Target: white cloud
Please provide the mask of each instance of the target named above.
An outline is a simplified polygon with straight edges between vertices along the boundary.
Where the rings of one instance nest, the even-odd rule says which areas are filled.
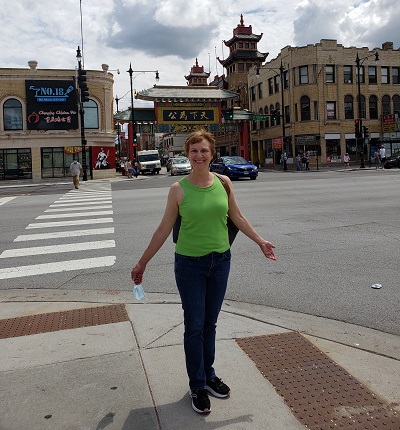
[[[400,33],[397,27],[400,20],[400,10],[395,0],[378,0],[362,1],[352,4],[344,0],[307,0],[299,4],[296,0],[287,0],[284,5],[276,2],[231,0],[192,2],[180,0],[165,0],[157,2],[153,0],[82,0],[85,68],[100,70],[102,62],[108,64],[111,70],[120,69],[121,75],[115,74],[115,94],[121,97],[129,91],[129,76],[126,72],[131,61],[133,70],[160,70],[160,85],[186,85],[185,77],[197,59],[212,76],[223,73],[223,69],[214,57],[225,58],[230,54],[222,41],[230,39],[243,14],[245,26],[251,25],[254,34],[264,34],[258,46],[261,52],[269,52],[269,60],[275,57],[285,45],[300,46],[317,43],[323,38],[333,38],[345,46],[367,46],[372,49],[387,41],[393,41],[396,49],[400,46]],[[26,67],[29,60],[38,60],[38,68],[74,68],[76,64],[76,47],[81,44],[79,0],[54,0],[49,3],[42,0],[25,0],[21,2],[3,2],[0,14],[1,67]],[[153,72],[135,76],[134,87],[139,90],[153,86],[155,82]],[[129,93],[120,103],[120,108],[127,108],[130,103]]]

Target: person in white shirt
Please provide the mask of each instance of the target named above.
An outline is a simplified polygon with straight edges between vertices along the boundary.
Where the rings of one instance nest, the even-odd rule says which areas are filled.
[[[79,187],[79,175],[84,173],[81,165],[76,159],[74,159],[70,166],[70,174],[73,178],[73,182],[75,189],[78,189]]]
[[[384,168],[386,161],[386,151],[384,145],[385,144],[382,144],[380,150],[379,149],[380,155],[381,165],[381,169],[385,169]]]

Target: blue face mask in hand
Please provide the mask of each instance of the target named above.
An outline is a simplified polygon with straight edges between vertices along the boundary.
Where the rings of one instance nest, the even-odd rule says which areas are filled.
[[[135,299],[140,301],[144,299],[145,295],[143,288],[141,284],[137,285],[134,285],[133,292],[134,297]]]

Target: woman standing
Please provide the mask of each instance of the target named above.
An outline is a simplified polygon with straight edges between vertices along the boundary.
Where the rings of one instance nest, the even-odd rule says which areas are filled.
[[[212,134],[204,130],[199,130],[190,134],[185,144],[185,152],[192,166],[192,173],[171,186],[164,215],[151,240],[149,245],[130,274],[135,284],[141,283],[147,264],[158,251],[170,234],[178,214],[181,214],[181,225],[175,251],[175,277],[184,313],[184,346],[192,407],[197,413],[209,413],[211,409],[208,393],[220,398],[229,396],[230,388],[217,377],[214,367],[215,351],[216,325],[227,287],[231,257],[227,226],[227,213],[241,231],[256,243],[267,258],[275,260],[272,244],[261,237],[253,228],[241,212],[235,200],[231,181],[226,176],[220,176],[229,186],[229,196],[221,182],[208,168],[215,154],[215,142]]]

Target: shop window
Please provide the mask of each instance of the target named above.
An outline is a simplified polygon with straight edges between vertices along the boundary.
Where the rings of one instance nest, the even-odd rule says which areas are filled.
[[[382,115],[387,115],[391,114],[390,97],[387,95],[386,95],[382,97]]]
[[[390,78],[389,71],[389,67],[381,67],[381,83],[384,84],[390,84]]]
[[[353,81],[353,66],[344,66],[344,83],[352,83]]]
[[[8,149],[0,150],[0,179],[4,180],[25,179],[32,179],[32,161],[31,150],[26,148],[18,148],[16,149]]]
[[[299,69],[299,83],[302,84],[307,84],[308,82],[308,66],[301,66]]]
[[[332,101],[330,101],[326,103],[327,118],[328,120],[332,120],[336,119],[336,102]]]
[[[311,119],[310,99],[309,98],[308,96],[302,96],[300,100],[301,110],[301,121],[306,121]]]
[[[354,101],[353,96],[349,95],[346,95],[344,99],[344,105],[345,115],[345,119],[354,119]]]
[[[374,66],[369,66],[368,69],[368,80],[369,84],[377,84],[377,76],[376,67]]]
[[[3,109],[4,126],[4,130],[23,130],[22,108],[22,104],[16,99],[9,99],[4,102]]]
[[[326,83],[334,83],[335,81],[335,66],[333,65],[327,65],[326,68]]]
[[[369,118],[372,119],[378,119],[378,99],[376,96],[372,95],[369,99]]]
[[[99,127],[98,111],[98,107],[97,103],[93,100],[89,100],[88,102],[83,103],[84,113],[85,118],[84,119],[85,125],[85,129],[98,129]]]

